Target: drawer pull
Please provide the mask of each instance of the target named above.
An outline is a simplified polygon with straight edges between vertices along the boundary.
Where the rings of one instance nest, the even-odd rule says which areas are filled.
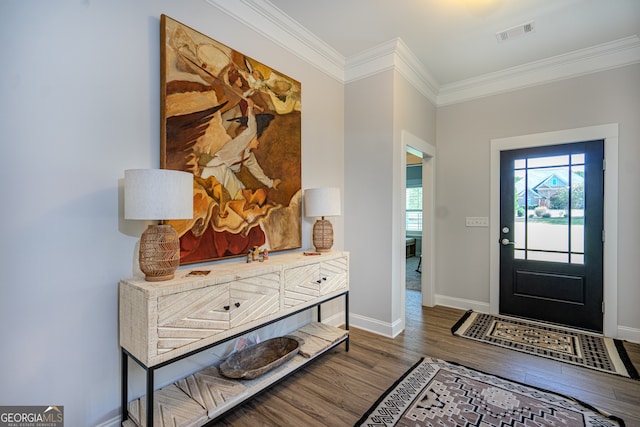
[[[231,308],[229,307],[231,306],[227,305],[223,307],[225,311],[227,311]]]
[[[240,307],[241,303],[240,305],[240,302],[237,302],[234,304],[236,308]]]

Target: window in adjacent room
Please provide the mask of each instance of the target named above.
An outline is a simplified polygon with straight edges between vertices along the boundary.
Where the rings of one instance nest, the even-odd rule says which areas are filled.
[[[406,188],[406,231],[422,232],[422,187],[413,187],[411,188]]]

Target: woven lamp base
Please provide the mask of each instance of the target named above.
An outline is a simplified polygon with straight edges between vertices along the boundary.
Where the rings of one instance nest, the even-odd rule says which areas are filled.
[[[330,221],[323,218],[316,221],[313,228],[313,244],[317,252],[326,252],[330,251],[334,241],[334,237],[332,225]]]
[[[172,226],[164,224],[158,225],[149,225],[147,229],[142,234],[140,242],[139,259],[140,268],[145,275],[145,280],[154,282],[157,281],[164,281],[172,279],[176,270],[179,265],[180,255],[180,244],[178,235]]]

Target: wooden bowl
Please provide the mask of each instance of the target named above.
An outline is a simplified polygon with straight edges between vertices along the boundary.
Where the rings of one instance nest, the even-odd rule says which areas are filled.
[[[240,379],[253,379],[258,377],[281,365],[295,356],[297,353],[301,344],[297,339],[285,336],[269,339],[263,342],[247,348],[233,354],[220,365],[220,373],[227,378]]]

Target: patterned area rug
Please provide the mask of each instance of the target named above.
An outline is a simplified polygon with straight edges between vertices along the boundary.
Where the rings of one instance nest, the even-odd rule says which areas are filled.
[[[423,358],[391,387],[358,422],[356,426],[385,426],[426,427],[447,426],[456,427],[479,426],[483,427],[530,426],[625,426],[624,421],[571,398],[497,377],[455,364],[432,358]]]
[[[507,348],[609,373],[636,379],[640,378],[625,350],[622,341],[551,325],[503,316],[497,316],[469,311],[452,327],[452,333],[459,336]]]

